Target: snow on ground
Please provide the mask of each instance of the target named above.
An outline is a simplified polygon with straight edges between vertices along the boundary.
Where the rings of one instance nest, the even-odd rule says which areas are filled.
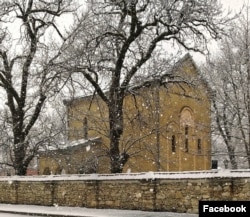
[[[0,217],[25,217],[25,215],[17,214],[10,214],[4,213],[0,213]],[[35,216],[38,217],[40,216]],[[40,217],[42,217],[41,215]],[[27,215],[27,217],[28,217],[28,216]]]
[[[30,215],[15,214],[11,213],[0,213],[0,217],[30,217]],[[43,217],[41,216],[35,216],[38,217]]]
[[[5,217],[10,216],[16,217],[23,213],[27,216],[31,216],[29,214],[43,215],[47,214],[48,216],[51,215],[62,215],[70,217],[70,216],[79,217],[198,217],[198,214],[175,213],[165,212],[152,212],[132,210],[126,210],[104,209],[95,209],[75,207],[61,207],[57,206],[51,207],[42,206],[28,205],[18,205],[4,204],[0,204],[0,217]],[[2,212],[13,212],[12,214],[8,214]]]

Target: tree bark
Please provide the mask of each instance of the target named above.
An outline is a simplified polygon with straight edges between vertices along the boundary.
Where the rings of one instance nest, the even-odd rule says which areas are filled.
[[[110,149],[109,156],[110,154],[111,165],[110,169],[111,173],[121,173],[123,170],[123,168],[127,161],[129,157],[124,151],[122,153],[120,150],[120,146],[119,148],[120,143],[120,139],[124,129],[123,120],[123,102],[124,98],[122,97],[117,98],[116,94],[111,95],[111,102],[109,106],[109,115],[110,135]]]

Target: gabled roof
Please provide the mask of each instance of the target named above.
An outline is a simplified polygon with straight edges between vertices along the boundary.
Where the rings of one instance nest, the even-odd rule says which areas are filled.
[[[181,59],[175,63],[173,67],[164,74],[157,77],[151,78],[147,80],[145,80],[140,84],[133,85],[127,89],[133,92],[133,90],[137,90],[144,87],[148,87],[151,86],[157,82],[160,82],[165,79],[169,79],[174,78],[177,73],[180,72],[183,65],[189,61],[190,61],[194,68],[197,75],[199,79],[207,90],[211,98],[213,92],[211,88],[209,86],[207,81],[202,76],[198,67],[194,61],[190,53],[186,53]],[[93,98],[93,97],[92,93],[91,95],[82,96],[69,99],[64,99],[63,101],[64,105],[68,106],[73,102],[82,101],[80,100],[85,100]],[[108,92],[109,91],[105,92],[108,93]]]

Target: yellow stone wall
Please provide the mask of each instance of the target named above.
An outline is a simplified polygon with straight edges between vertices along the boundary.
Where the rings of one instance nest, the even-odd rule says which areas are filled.
[[[91,173],[100,172],[97,170],[104,171],[104,167],[97,163],[100,159],[103,163],[107,157],[103,155],[103,151],[101,147],[102,142],[100,138],[93,139],[95,140],[85,142],[85,143],[66,148],[62,148],[54,150],[47,150],[39,153],[39,175],[62,174],[70,174],[87,173]]]
[[[147,179],[130,174],[126,178],[119,175],[112,175],[109,180],[106,174],[103,178],[99,175],[69,175],[60,177],[56,176],[51,176],[27,177],[0,177],[0,203],[11,204],[18,204],[52,206],[56,204],[60,207],[65,206],[85,207],[89,208],[122,209],[177,212],[188,213],[198,213],[199,201],[205,200],[226,201],[248,201],[250,196],[250,181],[249,172],[245,171],[245,178],[240,173],[237,178],[234,171],[231,177],[224,177],[222,172],[222,177],[213,177],[213,172],[210,173],[210,178],[208,178],[209,172],[202,176],[197,173],[197,177],[187,178],[189,173],[178,173],[179,178],[167,177],[163,178],[155,178],[153,172]]]

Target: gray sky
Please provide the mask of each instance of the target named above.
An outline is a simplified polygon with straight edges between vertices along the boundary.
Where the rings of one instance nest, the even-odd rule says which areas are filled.
[[[221,0],[221,2],[225,8],[228,8],[232,10],[232,11],[236,11],[234,10],[238,11],[243,5],[245,1],[246,2],[249,0]]]
[[[233,13],[235,13],[239,12],[243,5],[249,1],[249,5],[250,4],[250,0],[220,0],[225,10],[229,10]],[[203,64],[206,60],[205,56],[202,55],[198,53],[191,52],[194,59],[197,63],[199,66],[199,64]],[[209,49],[212,54],[217,48],[217,44],[214,40],[213,42],[210,42]]]

